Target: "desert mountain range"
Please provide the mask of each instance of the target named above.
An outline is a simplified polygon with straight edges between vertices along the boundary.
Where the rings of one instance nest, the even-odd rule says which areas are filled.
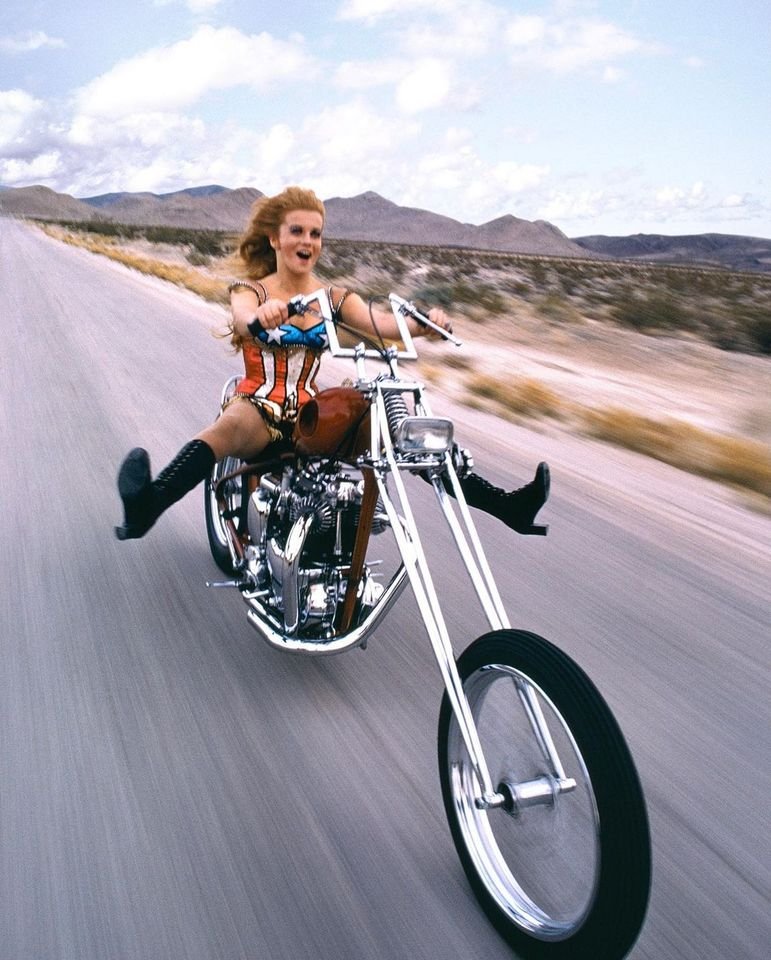
[[[571,239],[550,222],[526,220],[507,215],[476,226],[425,210],[398,205],[371,191],[349,198],[334,197],[324,201],[327,213],[326,234],[332,238],[406,244],[449,246],[546,256],[642,260],[666,263],[700,263],[732,269],[771,272],[771,240],[718,234],[673,237],[641,234],[625,237],[589,236]],[[263,194],[255,188],[230,189],[212,184],[165,194],[120,192],[78,199],[42,186],[0,189],[0,215],[56,220],[86,221],[98,219],[143,226],[167,226],[237,232],[243,228],[253,202]]]

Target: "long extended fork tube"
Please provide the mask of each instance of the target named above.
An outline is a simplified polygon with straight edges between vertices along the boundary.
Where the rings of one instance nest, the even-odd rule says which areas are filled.
[[[436,494],[465,565],[485,609],[493,629],[506,628],[510,625],[465,499],[448,454],[446,460],[446,472],[450,478],[457,503],[474,552],[474,557],[470,552],[468,543],[439,477],[434,477],[432,481]],[[565,773],[538,698],[531,684],[520,680],[515,685],[530,725],[545,760],[558,781],[565,781]]]
[[[455,540],[456,545],[490,623],[492,629],[502,629],[510,626],[496,585],[459,483],[448,453],[446,457],[446,473],[450,478],[455,496],[468,537],[459,523],[443,485],[440,477],[432,477],[432,484],[446,520]]]
[[[387,426],[382,395],[378,394],[376,400],[377,418],[384,428],[380,432],[403,515],[402,521],[386,488],[384,471],[376,469],[375,473],[380,494],[399,548],[445,684],[446,689],[473,767],[482,791],[479,803],[484,807],[501,805],[504,799],[495,789],[486,763],[476,727],[457,669],[449,635],[427,561],[420,540],[416,524],[394,454]]]

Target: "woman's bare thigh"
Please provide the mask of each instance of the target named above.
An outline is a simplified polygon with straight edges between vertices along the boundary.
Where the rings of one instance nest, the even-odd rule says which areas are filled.
[[[228,405],[214,423],[199,433],[197,438],[206,442],[212,449],[217,460],[230,456],[246,459],[256,456],[269,443],[271,438],[264,420],[259,411],[247,400],[238,400]]]

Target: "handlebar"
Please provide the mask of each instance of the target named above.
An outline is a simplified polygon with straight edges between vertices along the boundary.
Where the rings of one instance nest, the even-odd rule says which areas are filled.
[[[393,311],[405,317],[410,316],[422,326],[430,329],[457,346],[461,346],[462,342],[449,331],[433,322],[415,306],[413,302],[405,300],[392,293],[387,295]],[[302,295],[298,295],[287,301],[288,317],[309,313],[322,319],[322,315],[310,307]]]

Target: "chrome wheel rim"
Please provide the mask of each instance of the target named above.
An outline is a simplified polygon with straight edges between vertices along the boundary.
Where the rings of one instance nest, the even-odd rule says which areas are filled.
[[[447,759],[455,816],[476,873],[496,906],[509,920],[537,939],[556,941],[571,937],[582,925],[596,900],[600,867],[600,825],[598,809],[585,762],[562,715],[542,689],[512,666],[492,663],[474,671],[463,684],[475,720],[494,785],[508,779],[514,782],[551,774],[527,720],[518,692],[526,685],[537,696],[567,774],[578,782],[575,791],[557,796],[554,803],[530,808],[515,817],[501,808],[478,810],[476,800],[482,793],[454,716],[450,722]]]

